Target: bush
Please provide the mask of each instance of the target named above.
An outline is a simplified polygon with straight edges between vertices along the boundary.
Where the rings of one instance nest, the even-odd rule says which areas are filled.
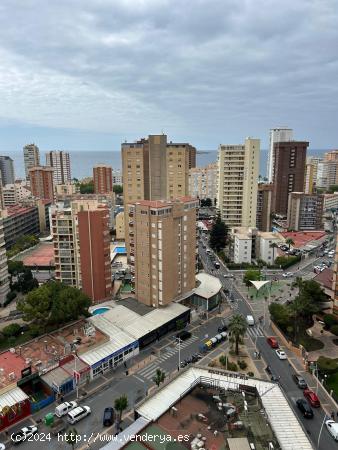
[[[338,321],[335,315],[331,314],[326,314],[323,316],[323,320],[327,329],[329,329],[334,325],[338,324]]]
[[[332,374],[337,372],[338,370],[338,361],[335,359],[327,358],[329,357],[320,356],[317,361],[317,366],[319,371],[326,374]]]
[[[227,357],[225,355],[221,355],[219,358],[219,362],[224,366],[228,365],[227,364]]]
[[[254,377],[254,373],[250,371],[246,374],[250,377]]]
[[[11,291],[7,294],[6,299],[3,304],[3,307],[7,306],[11,301],[15,299],[17,295],[15,291]]]
[[[330,329],[330,332],[336,336],[338,336],[338,324],[334,324],[336,325],[332,325]]]
[[[3,335],[7,338],[18,336],[21,330],[21,326],[18,324],[16,322],[5,327],[4,328],[2,331]]]
[[[301,261],[301,256],[299,255],[297,256],[278,256],[275,261],[275,264],[283,269],[285,269],[298,262]]]
[[[228,362],[228,370],[231,371],[236,372],[238,371],[238,367],[236,363],[230,362]]]
[[[247,363],[243,360],[238,360],[237,363],[238,365],[241,370],[245,370],[247,367]]]

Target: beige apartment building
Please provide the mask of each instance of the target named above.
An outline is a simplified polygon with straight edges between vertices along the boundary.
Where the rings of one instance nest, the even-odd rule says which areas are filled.
[[[98,302],[109,299],[112,291],[111,276],[109,217],[108,208],[96,200],[77,200],[71,202],[67,201],[59,203],[51,207],[51,214],[52,222],[51,226],[53,238],[55,265],[55,276],[56,280],[83,290],[94,302]]]
[[[125,215],[124,211],[122,211],[118,213],[115,218],[115,222],[116,240],[120,240],[124,241],[125,239]]]
[[[217,187],[218,167],[217,163],[213,163],[201,168],[191,168],[189,172],[189,195],[202,199],[210,198],[214,203],[214,200],[217,196]]]
[[[243,226],[244,227],[256,227],[257,197],[260,149],[260,139],[246,138],[244,145],[220,145],[218,157],[218,205],[222,219],[229,227]]]
[[[196,256],[196,209],[199,202],[189,197],[185,197],[174,201],[155,201],[143,200],[128,205],[128,230],[132,271],[135,276],[135,291],[138,301],[150,306],[157,307],[165,306],[195,288]]]
[[[142,139],[133,143],[124,143],[121,145],[122,163],[122,173],[125,204],[132,203],[139,200],[153,200],[174,199],[181,196],[187,196],[189,189],[189,167],[193,163],[196,153],[196,149],[189,144],[185,143],[179,143],[167,142],[167,135],[149,135],[147,139]]]

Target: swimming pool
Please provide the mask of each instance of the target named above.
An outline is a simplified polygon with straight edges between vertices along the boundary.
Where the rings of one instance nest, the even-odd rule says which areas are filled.
[[[126,247],[122,247],[122,246],[120,247],[115,247],[114,252],[120,254],[126,254]]]
[[[111,309],[107,307],[102,307],[100,308],[95,309],[92,313],[92,315],[98,315],[103,314]]]

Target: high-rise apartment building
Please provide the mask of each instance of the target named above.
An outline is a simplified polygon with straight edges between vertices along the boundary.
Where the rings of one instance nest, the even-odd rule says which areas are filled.
[[[8,268],[6,252],[5,246],[5,242],[3,226],[3,219],[4,218],[0,217],[0,304],[3,305],[6,299],[6,297],[10,290],[10,286]]]
[[[30,185],[32,195],[38,198],[50,200],[53,204],[54,200],[54,180],[53,176],[54,172],[54,168],[50,167],[42,166],[37,166],[29,169]]]
[[[284,215],[287,215],[289,194],[292,192],[303,192],[305,179],[306,152],[309,142],[301,141],[290,141],[286,142],[279,142],[274,144],[274,167],[273,184],[274,186],[272,198],[272,208],[273,212]]]
[[[8,156],[0,156],[0,168],[2,183],[3,185],[10,184],[14,184],[15,180],[15,176],[13,160]]]
[[[34,167],[39,166],[40,166],[40,157],[39,148],[34,144],[28,144],[23,148],[24,158],[24,162],[26,179],[29,179],[29,170]]]
[[[68,152],[62,151],[49,151],[46,155],[46,166],[53,167],[54,169],[54,185],[70,183],[71,181],[71,171],[70,156]]]
[[[59,203],[51,209],[55,264],[55,278],[65,284],[81,288],[94,302],[98,302],[109,299],[112,291],[111,279],[109,216],[107,208],[95,200],[76,200],[78,201]]]
[[[316,184],[318,188],[327,189],[334,185],[338,185],[338,150],[334,150],[326,153],[325,152],[324,159],[320,159],[318,163],[317,175],[316,180]]]
[[[319,194],[306,194],[303,192],[293,192],[289,194],[288,210],[287,219],[288,228],[295,231],[307,231],[323,229],[323,214],[324,196]]]
[[[332,313],[338,316],[338,236],[336,235],[335,251],[335,255],[333,273],[332,290],[334,294],[333,295],[333,309]]]
[[[186,143],[175,143],[171,142],[167,143],[167,135],[151,135],[146,139],[142,139],[134,143],[124,143],[121,145],[122,159],[122,170],[125,204],[130,203],[140,200],[153,200],[174,199],[178,197],[188,195],[189,189],[189,167],[193,162],[194,147]]]
[[[112,171],[112,167],[108,165],[103,164],[99,164],[93,168],[93,172],[94,192],[97,194],[105,194],[113,192]]]
[[[128,229],[132,270],[135,275],[135,291],[138,301],[153,307],[165,306],[195,288],[196,256],[196,209],[199,202],[189,197],[185,197],[174,201],[155,201],[143,200],[127,206]]]
[[[289,141],[293,139],[293,130],[289,128],[285,127],[278,127],[270,129],[269,140],[269,149],[267,165],[267,177],[269,182],[273,182],[274,164],[274,147],[275,143],[281,142],[285,142]]]
[[[217,203],[221,214],[222,220],[230,227],[242,226],[247,227],[256,227],[257,193],[257,184],[259,169],[260,145],[260,139],[247,138],[244,145],[220,145],[218,159],[218,199]]]
[[[217,186],[218,168],[217,163],[213,163],[201,168],[194,168],[190,169],[189,174],[189,195],[202,199],[210,198],[213,203],[217,196]]]
[[[271,212],[273,185],[270,183],[258,183],[257,203],[256,222],[256,226],[259,231],[265,232],[269,232],[271,228]]]
[[[305,174],[305,178],[304,191],[306,194],[310,194],[314,193],[316,188],[316,184],[317,172],[318,166],[317,166],[310,162],[307,162],[306,165]]]

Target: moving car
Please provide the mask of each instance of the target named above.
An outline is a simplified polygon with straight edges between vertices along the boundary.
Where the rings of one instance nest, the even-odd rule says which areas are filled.
[[[111,407],[107,407],[104,409],[103,418],[103,426],[105,427],[112,426],[114,422],[114,417],[115,417],[114,413],[114,409]]]
[[[329,432],[336,442],[337,440],[338,442],[338,423],[331,419],[325,422],[326,427]]]
[[[293,378],[299,388],[304,389],[308,388],[307,387],[307,384],[303,377],[297,374],[295,374],[294,373]]]
[[[38,429],[36,425],[30,425],[32,426],[27,426],[22,428],[22,429],[15,433],[11,433],[11,440],[14,444],[18,444],[25,441],[26,440],[30,437],[37,433]]]
[[[283,273],[282,275],[284,278],[288,278],[293,276],[293,273],[291,272],[285,272],[287,273]]]
[[[255,325],[255,321],[253,316],[251,315],[247,315],[246,317],[246,321],[249,326],[253,326]]]
[[[74,424],[78,422],[87,416],[91,413],[91,410],[89,406],[78,406],[78,407],[70,411],[67,415],[67,419],[70,424]]]
[[[73,401],[69,401],[71,402],[65,402],[59,405],[55,408],[55,414],[57,417],[61,417],[65,415],[70,411],[78,406],[77,402]]]
[[[312,409],[308,403],[305,399],[298,399],[296,402],[297,406],[302,413],[305,418],[313,418],[313,413]]]
[[[279,346],[279,345],[276,338],[272,337],[268,337],[267,339],[267,343],[269,344],[271,348],[277,349]]]
[[[275,350],[276,354],[280,360],[286,360],[287,358],[287,356],[285,352],[280,349],[276,349],[278,350]]]
[[[303,394],[305,398],[306,398],[312,407],[316,407],[316,408],[320,407],[320,402],[318,397],[315,392],[307,388],[303,390]]]
[[[181,339],[179,340],[184,341],[190,338],[191,337],[191,333],[185,330],[182,331],[176,334],[176,339]]]

